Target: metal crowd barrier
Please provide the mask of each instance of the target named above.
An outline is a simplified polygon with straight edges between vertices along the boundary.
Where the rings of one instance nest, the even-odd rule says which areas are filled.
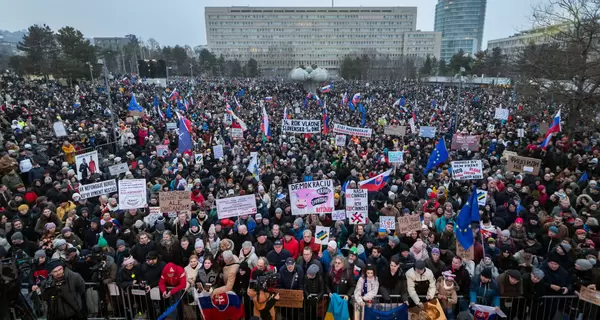
[[[149,291],[135,286],[124,289],[120,288],[114,283],[106,285],[99,283],[86,283],[86,289],[84,303],[88,319],[102,319],[119,320],[142,319],[155,320],[179,299],[183,293],[163,300],[157,287]],[[574,296],[550,296],[538,297],[530,301],[522,297],[500,297],[500,308],[507,315],[506,319],[533,320],[541,319],[556,320],[576,320],[599,319],[600,313],[600,307],[584,301]],[[321,300],[305,299],[301,308],[291,308],[275,307],[276,320],[316,320],[324,318],[329,304],[329,296],[325,294]],[[201,320],[201,316],[197,306],[193,300],[188,300],[184,297],[175,310],[169,315],[169,319],[182,320]],[[30,292],[29,288],[23,287],[23,293],[38,319],[47,319],[48,310],[46,305],[35,292]],[[401,296],[391,295],[389,301],[383,301],[382,296],[376,296],[369,306],[381,311],[391,310],[403,303]],[[351,319],[362,319],[363,309],[355,306],[352,297],[349,297],[349,310]],[[246,318],[252,316],[254,311],[253,302],[244,294],[243,301]],[[466,310],[469,300],[459,296],[459,300],[454,312]],[[485,304],[484,299],[478,298],[478,304]],[[15,320],[21,319],[12,314]]]

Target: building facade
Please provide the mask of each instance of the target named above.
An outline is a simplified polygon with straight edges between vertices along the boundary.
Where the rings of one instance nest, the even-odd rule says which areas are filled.
[[[93,42],[94,46],[107,50],[119,51],[130,42],[130,39],[126,37],[94,37]]]
[[[365,54],[401,59],[404,54],[411,54],[416,56],[439,55],[439,46],[431,42],[438,38],[429,31],[422,39],[417,36],[416,27],[417,7],[205,7],[205,15],[208,49],[218,56],[222,54],[227,61],[237,59],[243,62],[252,58],[258,61],[260,70],[263,75],[286,75],[291,70],[301,65],[317,65],[328,70],[334,77],[339,70],[340,63],[346,55]],[[405,44],[407,42],[419,47],[413,48]]]
[[[487,0],[440,0],[436,6],[436,10],[434,31],[442,32],[441,49],[441,58],[448,62],[452,56],[462,49],[465,53],[474,54],[481,49]]]

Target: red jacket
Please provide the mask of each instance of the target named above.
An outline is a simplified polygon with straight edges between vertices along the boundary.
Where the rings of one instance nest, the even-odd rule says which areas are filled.
[[[318,256],[319,250],[320,252],[321,245],[315,243],[315,239],[313,236],[309,244],[306,244],[304,240],[301,240],[299,243],[299,253],[300,255],[303,251],[305,246],[310,246],[311,250],[313,253],[313,255]]]
[[[293,236],[289,242],[285,241],[285,237],[284,236],[283,243],[284,249],[288,250],[295,261],[297,259],[299,252],[299,243]]]
[[[185,289],[187,284],[187,280],[185,272],[183,268],[175,264],[170,262],[163,268],[160,280],[159,281],[159,288],[161,293],[167,292],[167,287],[175,287],[170,290],[171,296],[181,290]],[[171,277],[167,274],[175,274]]]

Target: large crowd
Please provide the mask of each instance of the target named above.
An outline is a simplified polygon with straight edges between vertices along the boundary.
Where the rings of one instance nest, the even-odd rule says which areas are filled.
[[[424,302],[438,298],[449,320],[475,302],[507,311],[517,307],[501,303],[500,297],[523,297],[529,302],[542,303],[544,296],[572,296],[585,287],[595,290],[600,283],[600,267],[596,246],[600,246],[598,132],[556,133],[549,146],[542,148],[541,122],[550,122],[561,106],[551,105],[534,117],[527,109],[540,107],[519,104],[510,88],[457,87],[413,82],[332,82],[332,92],[308,92],[300,83],[252,79],[170,79],[166,89],[130,76],[109,81],[112,109],[108,104],[107,91],[101,83],[66,86],[54,81],[30,81],[8,73],[0,76],[0,176],[0,258],[33,259],[32,271],[18,280],[31,291],[46,291],[50,282],[65,282],[68,288],[53,310],[59,319],[78,319],[85,313],[85,282],[113,283],[125,290],[133,285],[159,289],[163,299],[184,297],[179,315],[188,320],[199,317],[193,290],[215,294],[231,291],[253,302],[253,315],[274,320],[276,295],[255,288],[254,281],[274,273],[280,274],[274,287],[303,290],[307,305],[316,305],[335,292],[349,301],[352,309],[396,299],[409,305],[422,307]],[[335,187],[335,209],[345,209],[345,190],[392,168],[392,176],[381,190],[369,193],[368,220],[363,224],[350,224],[348,220],[332,220],[331,214],[292,215],[288,185],[296,182],[331,179]],[[85,184],[113,179],[146,179],[149,205],[136,209],[120,209],[118,192],[82,199],[78,189]],[[471,194],[473,185],[488,192],[486,203],[478,207],[482,222],[474,225],[474,259],[463,259],[457,253],[455,218]],[[454,180],[449,160],[425,172],[426,163],[439,139],[445,139],[451,160],[483,160],[483,180]],[[192,211],[167,214],[148,224],[149,208],[159,206],[160,191],[191,190]],[[220,219],[215,199],[255,194],[257,214]],[[400,216],[418,213],[422,221],[422,229],[405,234],[379,227],[379,216]],[[293,134],[280,132],[283,115],[290,118],[320,120],[327,133]],[[542,160],[540,175],[508,171],[506,151]],[[349,137],[345,147],[336,146],[333,123],[374,129],[371,137]],[[167,123],[181,124],[177,117],[185,116],[193,143],[191,150],[178,152],[179,130],[167,130]],[[475,150],[449,150],[452,137],[457,135],[479,135],[481,145]],[[99,164],[77,168],[75,155],[98,149]],[[410,129],[409,119],[416,120],[415,126],[436,126],[435,138],[424,138]],[[316,226],[332,227],[327,245],[315,243]],[[345,92],[350,97],[360,92],[365,116],[344,101]],[[406,136],[384,135],[385,125],[406,125]],[[131,117],[129,109],[132,93],[145,113]],[[508,120],[494,120],[494,109],[502,106],[511,110]],[[231,137],[232,126],[239,128],[239,119],[247,126],[242,139]],[[389,164],[388,152],[404,151],[403,163]],[[109,166],[126,163],[129,171],[112,176]],[[271,137],[264,135],[262,105],[269,117]],[[259,174],[248,169],[252,152],[257,152]],[[59,137],[53,129],[55,121],[62,121],[68,135]],[[170,98],[175,89],[187,103],[183,108]],[[166,157],[156,154],[159,144],[169,147]],[[212,149],[222,144],[224,157],[215,157]],[[308,308],[314,319],[322,316],[318,308]],[[237,117],[225,116],[227,103]],[[102,262],[101,275],[92,267]],[[78,179],[78,170],[87,172]]]

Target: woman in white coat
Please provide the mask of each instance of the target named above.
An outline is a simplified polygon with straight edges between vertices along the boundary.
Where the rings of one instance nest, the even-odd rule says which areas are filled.
[[[373,300],[377,294],[379,289],[379,284],[378,279],[376,275],[376,269],[374,265],[369,264],[364,270],[362,276],[358,280],[354,292],[354,304],[355,308],[354,317],[355,320],[362,319],[362,315],[364,311],[364,307],[372,304]]]

